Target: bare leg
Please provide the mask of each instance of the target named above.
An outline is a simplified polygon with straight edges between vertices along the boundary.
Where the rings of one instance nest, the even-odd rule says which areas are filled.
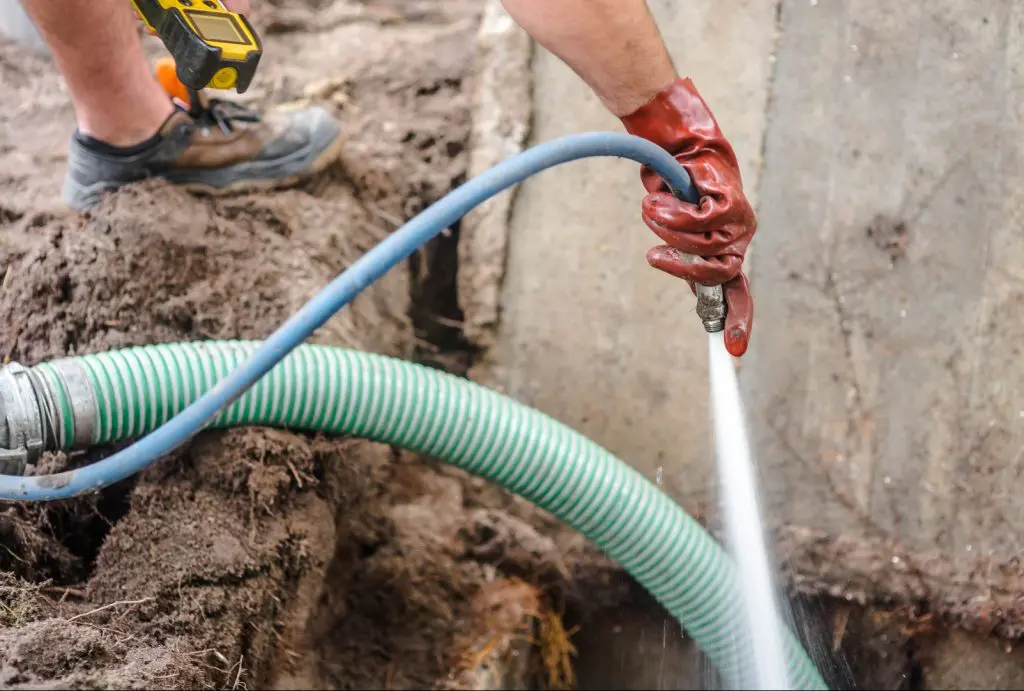
[[[259,114],[218,100],[193,113],[177,108],[151,71],[142,49],[136,17],[129,0],[20,0],[48,45],[67,84],[78,122],[78,131],[69,140],[66,171],[61,196],[68,205],[82,211],[98,203],[104,195],[137,181],[157,177],[201,191],[218,193],[288,186],[321,171],[337,158],[342,144],[340,125],[325,108],[312,107],[284,112]],[[244,10],[244,2],[232,2]]]
[[[137,25],[130,3],[126,0],[21,0],[51,50],[67,84],[81,132],[115,146],[132,146],[154,136],[173,111],[173,104],[151,73],[141,47]]]

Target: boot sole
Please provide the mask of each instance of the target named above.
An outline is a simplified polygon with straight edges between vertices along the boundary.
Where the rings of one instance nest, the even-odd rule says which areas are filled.
[[[219,198],[247,193],[272,191],[292,187],[319,174],[325,170],[340,157],[343,141],[339,136],[308,165],[299,172],[283,177],[270,177],[263,179],[243,179],[220,186],[211,185],[198,182],[190,182],[172,183],[188,192]]]

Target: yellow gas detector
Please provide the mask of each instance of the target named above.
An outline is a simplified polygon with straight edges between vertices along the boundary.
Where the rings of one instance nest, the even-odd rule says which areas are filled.
[[[131,0],[147,28],[160,37],[175,62],[178,79],[188,88],[197,91],[207,88],[226,90],[234,88],[239,94],[245,92],[253,77],[262,54],[262,46],[259,38],[244,16],[227,10],[218,0]]]

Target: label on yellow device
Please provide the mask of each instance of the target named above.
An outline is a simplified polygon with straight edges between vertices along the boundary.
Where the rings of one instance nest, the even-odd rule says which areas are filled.
[[[197,90],[206,88],[223,89],[235,88],[240,94],[247,89],[252,79],[262,53],[261,41],[244,16],[227,10],[216,0],[131,0],[146,26],[160,37],[175,61],[178,77],[185,86]]]

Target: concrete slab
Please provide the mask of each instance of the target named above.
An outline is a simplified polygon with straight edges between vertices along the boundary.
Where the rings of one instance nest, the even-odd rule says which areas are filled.
[[[1018,363],[1024,328],[1024,238],[1020,230],[1024,168],[1021,132],[1024,4],[1002,0],[978,0],[967,9],[955,0],[894,4],[883,0],[783,0],[782,26],[760,194],[760,228],[750,272],[759,301],[755,336],[742,376],[774,520],[830,531],[891,539],[912,550],[943,550],[959,583],[975,576],[978,556],[1008,559],[1020,551],[1024,526],[1021,470],[1024,459],[1024,372]]]
[[[498,339],[489,357],[499,366],[490,381],[517,398],[578,429],[634,465],[652,479],[660,475],[666,490],[697,512],[708,488],[710,464],[706,374],[706,337],[694,312],[694,299],[685,284],[648,268],[643,255],[659,241],[641,222],[639,205],[642,195],[636,164],[608,159],[575,163],[534,178],[520,188],[513,209]],[[687,1],[654,0],[650,4],[681,70],[693,77],[738,151],[747,188],[756,187],[775,28],[775,5],[764,0]],[[622,130],[580,79],[552,55],[538,48],[534,61],[535,103],[531,144],[584,130]]]

